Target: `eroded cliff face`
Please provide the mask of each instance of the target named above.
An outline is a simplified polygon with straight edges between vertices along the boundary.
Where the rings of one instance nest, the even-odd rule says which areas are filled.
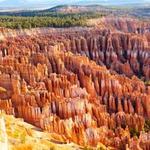
[[[75,28],[74,30],[70,29],[34,29],[31,31],[12,31],[11,34],[16,35],[12,37],[6,32],[5,40],[1,41],[0,48],[0,99],[0,109],[5,110],[7,114],[13,114],[14,116],[23,118],[25,121],[51,133],[56,133],[60,135],[64,141],[76,143],[83,146],[88,145],[95,146],[99,143],[118,149],[135,149],[135,143],[138,143],[138,148],[146,149],[150,146],[148,133],[141,133],[138,140],[131,138],[130,129],[142,131],[144,127],[145,119],[150,119],[150,87],[146,86],[140,78],[148,81],[150,78],[150,58],[149,35],[142,33],[121,33],[108,30],[92,29],[79,29]]]
[[[149,32],[150,30],[150,23],[148,19],[146,20],[139,19],[132,17],[117,17],[119,16],[115,17],[110,15],[110,16],[100,18],[102,19],[97,18],[99,19],[90,19],[89,18],[88,23],[91,27],[91,25],[95,25],[96,27],[100,27],[100,28],[112,30],[116,31],[134,33],[144,34]]]

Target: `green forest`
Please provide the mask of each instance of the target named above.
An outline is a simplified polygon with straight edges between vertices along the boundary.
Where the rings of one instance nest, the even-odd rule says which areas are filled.
[[[1,15],[0,18],[0,27],[2,27],[14,29],[27,29],[41,27],[59,27],[57,28],[63,27],[67,27],[82,26],[86,26],[86,20],[92,18],[97,18],[103,16],[102,14],[98,13],[85,13],[71,14],[47,13],[45,12],[44,14],[40,14],[40,16],[38,13],[33,15],[34,14],[25,14],[24,12],[22,16],[22,14],[17,15],[17,14],[13,16],[12,14],[6,15]]]

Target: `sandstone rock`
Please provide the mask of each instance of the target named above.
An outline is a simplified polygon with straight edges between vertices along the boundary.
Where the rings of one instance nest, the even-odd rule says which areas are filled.
[[[5,88],[7,92],[3,95],[0,95],[0,108],[10,114],[23,118],[27,122],[31,123],[36,126],[51,133],[58,134],[66,142],[74,142],[83,146],[86,145],[95,146],[99,143],[118,149],[122,147],[138,149],[142,148],[146,149],[149,145],[148,135],[141,133],[140,138],[136,140],[130,137],[129,129],[132,128],[142,132],[144,126],[145,118],[150,118],[149,89],[140,78],[143,77],[144,80],[149,80],[149,45],[150,37],[143,32],[135,33],[137,25],[133,22],[129,20],[117,20],[116,24],[112,24],[112,20],[105,20],[106,22],[110,21],[110,25],[118,30],[124,31],[129,33],[111,31],[107,29],[89,29],[79,30],[63,29],[63,34],[61,29],[51,30],[47,29],[39,31],[33,28],[32,35],[25,35],[21,37],[8,38],[6,33],[6,39],[0,46],[1,51],[0,56],[0,87]]]

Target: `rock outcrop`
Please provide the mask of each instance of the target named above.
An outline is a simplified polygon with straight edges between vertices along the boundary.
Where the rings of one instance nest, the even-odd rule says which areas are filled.
[[[5,36],[5,40],[2,41],[0,45],[0,87],[4,89],[0,91],[0,109],[4,110],[7,114],[12,114],[17,117],[23,118],[25,121],[51,133],[57,133],[67,142],[73,142],[83,146],[85,145],[96,146],[100,143],[116,149],[128,148],[133,149],[136,142],[139,148],[146,149],[149,145],[148,133],[141,133],[138,140],[131,137],[130,133],[130,129],[142,131],[145,123],[145,119],[150,119],[150,94],[149,89],[140,78],[147,81],[150,79],[150,51],[148,34],[142,33],[132,33],[114,32],[109,30],[89,29],[75,29],[72,31],[69,29],[60,30],[40,29],[33,29],[33,34],[28,32],[24,35],[17,31],[16,36]]]

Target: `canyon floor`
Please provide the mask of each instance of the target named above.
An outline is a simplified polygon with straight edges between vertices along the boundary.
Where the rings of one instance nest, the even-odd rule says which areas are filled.
[[[26,150],[37,150],[62,149],[66,150],[77,149],[124,150],[150,150],[150,22],[131,18],[102,17],[100,20],[89,20],[90,27],[58,28],[41,28],[18,30],[14,30],[3,28],[0,29],[0,110],[4,111],[0,114],[0,135],[5,137],[0,140],[0,148],[3,150],[9,149]]]

